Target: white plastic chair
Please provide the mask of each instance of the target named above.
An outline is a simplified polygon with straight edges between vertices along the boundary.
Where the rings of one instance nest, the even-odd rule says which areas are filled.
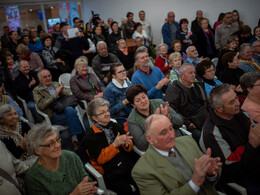
[[[22,102],[25,113],[28,120],[29,121],[32,123],[34,123],[34,119],[30,110],[27,105],[26,101],[19,96],[16,97]]]
[[[86,163],[85,166],[86,170],[92,175],[94,176],[98,183],[98,186],[101,190],[99,190],[98,194],[114,195],[116,195],[118,194],[112,191],[107,189],[102,175],[89,163]],[[103,189],[103,193],[102,193],[101,189],[102,191]]]
[[[63,73],[65,74],[61,74],[59,78],[59,82],[60,84],[64,83],[64,87],[68,89],[70,89],[70,84],[71,74],[69,73]]]
[[[216,69],[218,62],[219,59],[218,58],[214,58],[211,60],[215,67]]]

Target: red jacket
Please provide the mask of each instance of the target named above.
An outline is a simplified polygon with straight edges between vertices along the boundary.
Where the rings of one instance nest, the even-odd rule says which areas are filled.
[[[158,56],[155,60],[155,61],[154,65],[159,68],[160,68],[160,69],[163,73],[168,72],[166,71],[170,69],[169,65],[165,66],[165,60],[160,56]],[[169,55],[167,53],[167,59],[169,59]]]

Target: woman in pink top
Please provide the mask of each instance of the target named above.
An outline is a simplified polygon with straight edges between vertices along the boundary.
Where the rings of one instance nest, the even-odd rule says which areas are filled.
[[[240,84],[244,92],[248,93],[248,95],[243,104],[241,108],[249,114],[252,119],[258,123],[260,123],[260,72],[251,72],[244,74],[240,79]]]

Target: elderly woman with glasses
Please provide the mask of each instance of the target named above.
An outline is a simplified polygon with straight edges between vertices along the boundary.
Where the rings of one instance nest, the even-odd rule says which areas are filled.
[[[25,154],[26,148],[26,135],[30,129],[29,125],[23,122],[19,122],[19,118],[17,112],[13,106],[9,104],[5,104],[0,107],[0,137],[1,141],[5,144],[7,148],[12,154],[15,158],[19,159],[23,157],[22,155]]]
[[[203,80],[205,89],[207,96],[209,96],[210,91],[217,85],[223,84],[222,83],[222,82],[215,78],[215,71],[216,71],[213,63],[209,60],[203,60],[203,61],[197,64],[196,69],[197,75]]]
[[[135,163],[135,161],[132,157],[134,153],[131,152],[133,148],[132,138],[129,134],[125,132],[121,126],[113,122],[110,122],[110,117],[109,102],[102,98],[98,98],[91,101],[88,106],[87,112],[94,124],[87,134],[84,143],[92,165],[103,175],[107,188],[112,190],[119,194],[133,194],[137,193],[137,187],[131,176],[131,171]]]
[[[97,98],[103,97],[103,92],[105,88],[103,84],[99,81],[95,75],[89,72],[88,71],[87,67],[88,65],[88,61],[86,57],[82,56],[77,59],[76,58],[75,64],[74,66],[77,72],[76,75],[73,76],[70,81],[70,87],[73,94],[78,100],[85,100],[89,103],[92,99]]]
[[[54,128],[50,126],[44,124],[37,126],[30,131],[27,136],[27,141],[26,145],[29,153],[39,156],[38,160],[32,166],[27,173],[25,180],[26,193],[29,195],[40,194],[62,194],[66,195],[87,194],[93,194],[97,192],[97,188],[94,186],[97,182],[92,182],[91,178],[89,178],[79,157],[75,153],[65,150],[61,150],[61,139],[56,133]]]
[[[131,112],[132,108],[127,99],[126,100],[126,95],[125,95],[127,90],[132,84],[127,80],[126,71],[123,65],[121,64],[115,64],[110,67],[110,74],[109,74],[111,82],[108,84],[104,92],[104,98],[108,100],[110,104],[110,113],[112,118],[116,119],[119,124],[123,126],[123,125],[126,121],[127,118]]]
[[[128,89],[126,93],[126,97],[129,102],[134,108],[129,116],[127,120],[128,129],[130,133],[133,137],[134,144],[142,151],[146,151],[149,144],[145,137],[144,122],[146,118],[153,114],[162,114],[168,117],[172,122],[175,129],[175,133],[176,137],[180,136],[182,135],[178,129],[180,127],[183,125],[183,121],[182,117],[178,114],[169,106],[168,102],[165,103],[162,99],[153,99],[149,100],[147,95],[147,91],[145,87],[141,84],[137,84],[132,86]]]
[[[241,76],[240,81],[241,88],[243,89],[243,92],[248,94],[241,108],[249,114],[252,119],[258,123],[260,123],[260,73],[258,72],[249,72],[251,73],[247,73]]]

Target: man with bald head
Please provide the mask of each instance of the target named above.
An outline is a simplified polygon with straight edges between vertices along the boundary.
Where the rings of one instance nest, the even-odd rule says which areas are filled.
[[[146,138],[150,145],[144,155],[139,160],[134,167],[132,171],[132,175],[140,190],[141,194],[145,195],[156,194],[213,194],[211,195],[217,194],[214,186],[215,182],[219,176],[218,172],[222,164],[219,158],[211,158],[211,151],[209,148],[205,155],[202,154],[194,140],[189,136],[183,136],[179,138],[175,138],[175,133],[171,122],[165,115],[153,114],[146,119],[145,124]]]
[[[171,45],[172,41],[176,39],[176,33],[180,28],[179,24],[175,21],[175,13],[171,11],[169,11],[167,16],[168,18],[168,22],[163,25],[162,30],[163,39],[164,43],[168,45],[168,48],[171,48]]]
[[[192,21],[191,26],[191,31],[194,33],[199,30],[201,29],[200,22],[200,21],[203,17],[203,13],[202,10],[197,10],[196,15],[196,19]]]

